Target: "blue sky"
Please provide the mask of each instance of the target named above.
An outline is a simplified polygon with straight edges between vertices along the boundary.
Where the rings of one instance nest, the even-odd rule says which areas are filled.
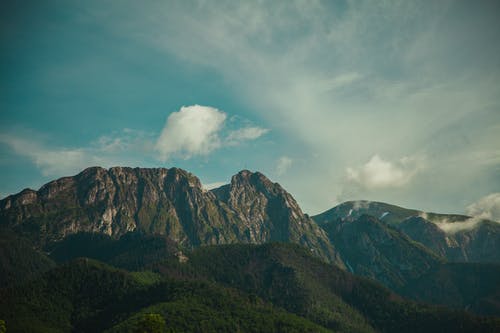
[[[195,173],[207,186],[228,182],[231,176],[243,168],[260,171],[289,190],[307,213],[315,214],[345,200],[360,199],[377,200],[431,211],[484,214],[496,219],[500,203],[500,9],[497,1],[92,1],[28,1],[1,4],[0,103],[0,193],[2,197],[28,187],[37,188],[51,179],[74,174],[91,165],[111,166],[180,167]]]

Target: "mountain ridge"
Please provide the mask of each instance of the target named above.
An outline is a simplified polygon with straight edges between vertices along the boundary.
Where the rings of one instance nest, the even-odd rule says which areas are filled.
[[[117,238],[131,231],[166,235],[184,247],[190,248],[202,245],[237,243],[260,243],[272,241],[289,241],[299,243],[309,248],[312,252],[326,260],[342,266],[343,262],[336,253],[324,231],[310,218],[303,213],[293,197],[278,184],[271,181],[261,173],[244,170],[233,176],[231,184],[215,191],[205,190],[197,177],[183,169],[114,167],[107,169],[92,166],[71,177],[63,177],[43,185],[38,191],[27,190],[0,200],[0,226],[14,230],[32,239],[42,247],[78,232],[99,232]],[[227,192],[227,202],[221,193],[225,188]]]

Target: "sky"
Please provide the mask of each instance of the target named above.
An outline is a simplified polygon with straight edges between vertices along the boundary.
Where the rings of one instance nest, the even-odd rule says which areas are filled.
[[[179,167],[196,174],[208,189],[229,182],[232,175],[243,169],[262,172],[291,192],[306,213],[316,214],[347,200],[375,200],[434,212],[471,214],[500,220],[500,3],[494,1],[95,1],[44,1],[0,2],[0,198],[29,187],[36,189],[52,179],[75,174],[88,166]]]

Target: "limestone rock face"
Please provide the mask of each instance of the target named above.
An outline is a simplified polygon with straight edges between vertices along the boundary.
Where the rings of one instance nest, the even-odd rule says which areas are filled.
[[[204,190],[199,179],[190,173],[181,169],[115,167],[108,169],[93,166],[72,177],[65,177],[48,183],[37,191],[27,189],[0,201],[0,227],[11,229],[30,238],[40,245],[63,239],[68,235],[80,232],[99,232],[118,238],[130,231],[140,231],[144,233],[165,235],[186,248],[203,245],[237,243],[263,243],[271,241],[293,242],[305,245],[315,254],[331,262],[335,262],[342,266],[342,261],[337,256],[324,231],[310,218],[303,214],[293,197],[278,184],[272,182],[260,173],[254,173],[245,170],[232,177],[231,184],[212,191]]]
[[[212,193],[204,191],[198,178],[181,169],[151,169],[114,167],[108,170],[98,167],[91,167],[73,177],[65,177],[46,184],[39,191],[25,190],[16,195],[9,196],[0,202],[0,219],[2,226],[7,226],[38,239],[42,243],[63,238],[69,234],[80,232],[101,232],[117,238],[129,231],[138,230],[147,233],[165,234],[182,244],[189,246],[204,244],[214,244],[234,241],[234,235],[229,229],[231,214],[221,207]]]
[[[252,243],[263,243],[271,241],[292,242],[301,244],[309,248],[311,252],[343,267],[342,260],[337,255],[324,230],[317,225],[310,217],[304,214],[294,198],[277,183],[272,182],[262,174],[258,172],[253,173],[247,170],[243,170],[232,177],[230,184],[221,187],[212,191],[236,216],[243,228],[241,236],[245,241]]]

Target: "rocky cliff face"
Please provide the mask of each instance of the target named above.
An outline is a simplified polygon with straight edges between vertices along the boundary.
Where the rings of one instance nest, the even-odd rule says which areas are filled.
[[[139,230],[148,233],[166,234],[180,243],[190,246],[230,242],[235,240],[232,232],[227,232],[227,226],[232,224],[232,214],[220,206],[212,193],[204,191],[198,178],[181,169],[148,169],[115,167],[108,170],[96,166],[85,170],[76,176],[62,178],[44,185],[39,191],[26,190],[16,195],[10,196],[0,202],[0,218],[2,224],[40,238],[41,243],[64,238],[69,234],[80,232],[100,232],[117,238],[129,231]]]
[[[130,231],[140,231],[145,233],[166,235],[183,246],[194,247],[207,244],[248,243],[262,243],[272,241],[288,241],[302,244],[310,248],[313,253],[332,262],[341,263],[323,230],[311,219],[303,214],[296,202],[279,184],[273,183],[262,174],[243,171],[233,177],[231,184],[211,192],[203,189],[198,178],[186,171],[175,168],[167,169],[161,168],[155,169],[115,167],[108,170],[98,167],[92,167],[75,176],[58,179],[43,186],[39,191],[25,190],[0,201],[0,225],[34,239],[41,246],[79,232],[99,232],[118,238]]]
[[[231,211],[235,212],[238,219],[244,227],[243,240],[252,243],[263,243],[271,241],[292,242],[301,244],[309,248],[312,253],[321,256],[325,256],[331,261],[343,266],[342,260],[337,255],[324,230],[319,227],[309,216],[305,215],[293,197],[278,184],[271,181],[259,172],[253,173],[247,170],[243,170],[232,177],[231,183],[212,191],[221,202],[225,203]]]

